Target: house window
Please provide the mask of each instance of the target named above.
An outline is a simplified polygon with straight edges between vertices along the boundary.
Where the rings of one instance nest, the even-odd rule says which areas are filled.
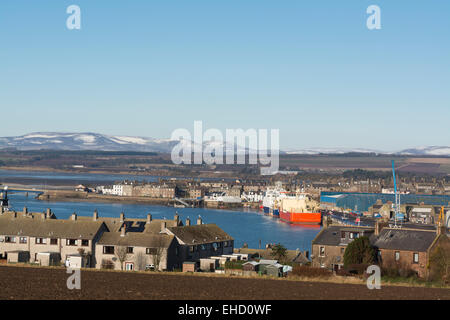
[[[5,239],[5,243],[15,243],[16,241],[15,242],[15,237],[6,236]]]
[[[340,248],[340,251],[341,255],[344,255],[345,251],[345,248]]]
[[[133,252],[133,247],[127,247],[127,252],[128,254],[132,254]]]
[[[207,248],[205,244],[202,244],[201,246],[201,250],[206,250],[206,248]]]
[[[84,239],[82,240],[81,241],[81,245],[84,246],[89,246],[89,240]]]
[[[413,263],[419,263],[419,253],[413,253]]]
[[[325,255],[325,247],[320,247],[319,254],[319,256],[324,257]]]
[[[395,261],[399,261],[400,259],[400,253],[401,252],[397,251],[395,253]]]
[[[114,254],[114,246],[104,246],[103,249],[103,253],[106,254]]]
[[[44,238],[36,238],[35,241],[36,244],[46,244],[46,239]]]
[[[146,248],[146,254],[151,255],[156,255],[157,253],[157,249],[155,248]]]
[[[66,242],[67,245],[70,246],[76,246],[77,244],[77,240],[75,239],[67,239]]]
[[[194,246],[189,246],[189,252],[192,252],[190,253],[194,252],[195,248],[194,250]]]
[[[218,248],[218,244],[217,243],[213,243],[212,247],[213,245],[213,249],[215,252]]]
[[[27,237],[20,237],[19,239],[19,243],[24,244],[28,243],[27,242]]]

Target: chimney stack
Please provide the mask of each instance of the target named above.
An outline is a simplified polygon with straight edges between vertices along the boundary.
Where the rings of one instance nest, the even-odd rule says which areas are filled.
[[[126,234],[126,224],[123,224],[122,228],[121,229],[121,237],[124,237]]]
[[[125,218],[125,216],[124,212],[121,212],[120,215],[120,222],[124,222]]]
[[[151,213],[148,213],[147,216],[147,223],[151,223],[152,221],[152,217]]]
[[[179,221],[179,215],[176,213],[174,217],[175,222],[176,220],[176,224],[178,227]]]
[[[23,208],[23,215],[26,216],[28,215],[28,210],[26,206]]]
[[[71,216],[71,220],[75,221],[76,219],[77,221],[77,214],[74,212]]]
[[[375,223],[375,229],[374,233],[376,236],[380,235],[381,231],[384,227],[388,225],[388,223],[387,222],[383,222],[378,220]]]
[[[190,219],[188,218],[186,218],[186,223],[185,224],[186,226],[190,226],[191,224]]]
[[[15,210],[13,213],[13,218],[17,218],[17,213]]]
[[[98,219],[98,212],[96,209],[93,214],[93,221],[97,221]]]
[[[51,216],[51,210],[52,209],[48,208],[46,210],[46,218],[50,218]]]
[[[161,222],[161,231],[164,231],[166,228],[166,221],[162,221],[164,222]]]
[[[202,218],[199,216],[197,220],[197,224],[200,225],[202,224]]]

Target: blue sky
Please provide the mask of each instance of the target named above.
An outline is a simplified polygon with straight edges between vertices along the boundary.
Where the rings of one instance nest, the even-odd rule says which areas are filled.
[[[363,147],[389,151],[423,145],[450,145],[450,1],[429,1],[333,0],[323,1],[259,0],[200,1],[150,0],[109,1],[95,0],[49,0],[45,1],[1,0],[0,5],[0,109],[2,113],[0,136],[20,135],[36,131],[95,132],[109,134],[147,136],[166,139],[176,127],[193,130],[193,120],[203,120],[205,128],[279,128],[281,148],[331,147]],[[366,26],[366,8],[372,4],[380,5],[382,29],[370,31]],[[81,7],[81,30],[68,30],[66,9],[71,3]]]

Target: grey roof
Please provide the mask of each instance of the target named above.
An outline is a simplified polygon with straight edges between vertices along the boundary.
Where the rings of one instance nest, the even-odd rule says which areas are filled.
[[[400,250],[415,251],[426,252],[436,238],[436,232],[423,230],[399,229],[395,229],[385,228],[381,230],[380,234],[374,244],[374,246],[380,249]]]
[[[125,218],[123,222],[120,221],[120,217],[98,217],[98,221],[106,222],[105,223],[108,228],[110,232],[120,232],[121,227],[125,223],[127,227],[127,232],[142,232],[159,233],[161,230],[161,223],[166,221],[166,227],[173,227],[177,226],[177,221],[170,219],[153,219],[148,225],[147,219],[135,218]],[[89,220],[93,220],[92,216],[78,216],[77,219],[86,221]],[[178,225],[182,224],[181,220],[179,220]]]
[[[194,244],[213,243],[213,242],[233,240],[233,238],[215,224],[204,224],[200,225],[193,225],[187,226],[171,227],[167,228],[169,232],[173,234],[180,240],[184,243],[189,245]]]
[[[151,248],[168,248],[172,242],[174,238],[173,236],[162,234],[138,233],[134,232],[126,233],[125,236],[121,236],[121,234],[117,232],[104,232],[98,243],[102,245],[110,245],[131,246]]]
[[[279,262],[276,260],[260,259],[259,262],[261,264],[266,264],[270,265],[272,264],[276,264]]]
[[[361,227],[339,226],[333,226],[333,225],[323,229],[321,231],[312,242],[312,244],[317,244],[334,246],[338,246],[341,242],[341,231],[364,231],[370,239],[374,233],[374,228]]]
[[[19,236],[21,235],[26,236],[37,237],[60,238],[87,239],[91,240],[99,231],[104,223],[97,221],[81,221],[50,219],[28,218],[14,218],[2,216],[0,219],[0,235]]]

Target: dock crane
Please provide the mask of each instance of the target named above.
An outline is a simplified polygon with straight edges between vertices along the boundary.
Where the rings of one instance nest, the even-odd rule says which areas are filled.
[[[394,212],[394,228],[400,228],[402,224],[398,225],[398,220],[403,221],[404,217],[404,215],[400,213],[400,195],[398,192],[396,181],[395,166],[394,160],[392,160],[392,170],[393,174],[394,190],[395,197]]]

